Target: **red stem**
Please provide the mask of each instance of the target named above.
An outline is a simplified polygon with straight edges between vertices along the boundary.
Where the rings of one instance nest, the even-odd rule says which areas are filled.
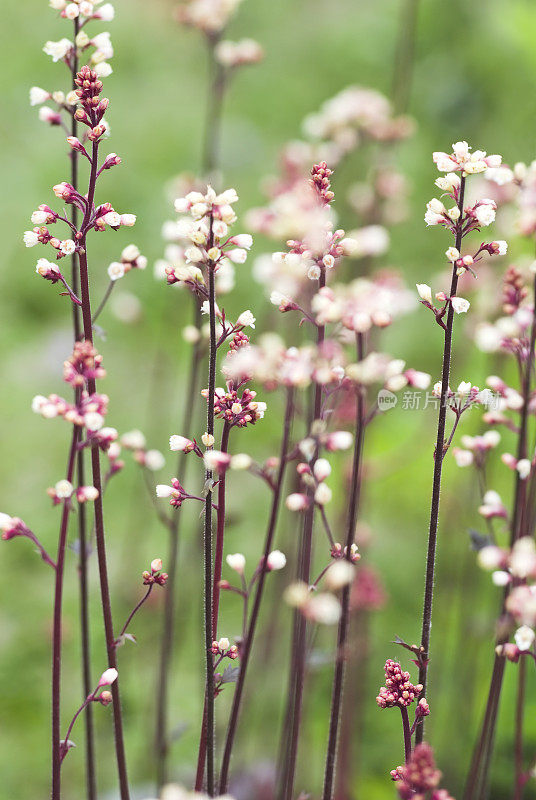
[[[407,708],[406,706],[400,706],[401,713],[402,717],[403,729],[404,744],[405,758],[405,763],[407,764],[411,757],[412,750],[411,741],[411,733],[409,720]]]
[[[486,708],[479,738],[474,749],[464,794],[464,800],[479,800],[485,795],[493,749],[495,731],[505,666],[504,656],[495,655]],[[523,404],[518,435],[517,456],[518,460],[525,457],[527,452],[527,432],[529,403],[531,391],[531,380],[534,367],[534,356],[536,341],[536,278],[535,276],[533,291],[534,309],[523,391]],[[511,518],[510,545],[512,546],[522,533],[519,524],[520,518],[528,520],[521,507],[525,498],[525,483],[516,471],[514,492],[513,511]],[[504,592],[501,616],[504,614],[508,588]],[[502,644],[505,640],[504,636],[497,638],[497,644]]]
[[[204,640],[206,668],[205,709],[202,722],[196,782],[196,792],[202,789],[202,777],[204,770],[201,766],[206,757],[207,791],[209,797],[214,796],[214,699],[215,695],[213,661],[211,650],[213,617],[212,610],[212,490],[208,490],[212,483],[213,475],[211,470],[205,470],[205,488],[206,494],[204,524]],[[208,264],[210,334],[207,411],[207,433],[213,435],[214,431],[214,397],[216,377],[216,360],[217,356],[215,302],[215,278],[213,266]],[[212,221],[211,215],[209,233],[209,250],[213,243]]]
[[[217,640],[218,636],[218,625],[220,592],[221,594],[220,585],[222,574],[225,527],[226,476],[226,475],[225,471],[219,478],[218,489],[218,496],[217,525],[214,568],[212,609],[212,634],[213,640]],[[227,454],[230,429],[229,423],[225,422],[223,428],[220,451]]]
[[[337,746],[344,678],[347,641],[350,613],[350,601],[351,583],[343,587],[341,602],[341,616],[338,629],[336,659],[333,683],[330,721],[323,793],[323,800],[331,800],[333,793]],[[351,547],[354,542],[359,501],[360,483],[360,471],[364,439],[364,428],[365,406],[363,393],[361,387],[357,387],[356,400],[355,433],[351,485],[351,491],[346,534],[346,560],[351,561]],[[364,345],[363,334],[357,334],[356,340],[357,354],[357,360],[361,361],[364,356]]]
[[[449,303],[444,334],[444,345],[440,403],[435,452],[431,506],[426,567],[426,572],[421,634],[422,662],[419,672],[419,683],[423,685],[422,696],[426,694],[430,642],[435,571],[435,562],[439,516],[442,469],[444,453],[446,419],[448,407],[448,396],[453,330],[454,310],[451,302]],[[458,201],[460,216],[456,229],[456,247],[460,252],[462,241],[462,231],[465,185],[465,177],[462,176]],[[455,296],[458,282],[457,267],[453,265],[449,297]],[[422,742],[424,734],[424,722],[421,722],[416,731],[416,744]]]
[[[134,608],[129,615],[119,635],[118,640],[122,638],[126,632],[129,625],[135,615],[148,598],[150,595],[154,587],[154,584],[150,584],[148,589],[146,593]]]
[[[65,556],[69,517],[72,506],[71,499],[67,498],[63,502],[56,563],[53,626],[52,683],[52,787],[51,794],[52,800],[60,800],[61,790],[61,762],[60,733],[61,720],[60,711],[61,689],[62,614],[62,608]],[[73,426],[72,439],[69,454],[66,475],[66,480],[72,483],[76,456],[76,447],[80,431],[77,426]]]
[[[174,618],[179,537],[179,527],[182,515],[174,513],[169,520],[169,548],[168,559],[166,563],[168,575],[164,605],[164,613],[160,649],[160,659],[158,677],[155,723],[156,776],[157,795],[167,780],[168,730],[168,686],[174,638]],[[200,336],[191,352],[190,372],[188,380],[181,433],[186,436],[190,435],[193,422],[193,412],[199,379],[199,370],[201,359]],[[183,481],[188,465],[192,461],[187,454],[181,452],[178,458],[177,473]],[[195,312],[195,326],[199,330],[201,323],[201,314],[197,298],[192,294]]]
[[[91,445],[91,459],[93,484],[99,495],[94,502],[95,518],[95,530],[102,606],[108,662],[108,667],[117,668],[116,652],[107,565],[102,493],[102,485],[99,450],[98,445]],[[121,800],[129,800],[130,795],[129,791],[124,742],[122,714],[118,679],[111,685],[115,735],[115,749],[119,780]],[[83,235],[79,257],[83,326],[85,339],[93,343],[92,319],[87,258],[86,234]],[[92,211],[95,192],[98,157],[98,142],[93,142],[89,185],[86,212],[81,228],[86,229]],[[91,377],[88,381],[88,391],[91,395],[96,392],[96,381]]]
[[[306,621],[300,610],[296,610],[294,617],[293,638],[291,660],[291,684],[287,712],[289,722],[288,731],[283,731],[283,737],[288,736],[288,740],[278,793],[278,800],[291,800],[293,794],[302,711],[306,656],[306,638],[307,628]],[[310,505],[305,513],[298,570],[298,580],[309,584],[312,552],[312,542],[314,523],[315,506],[310,493]],[[322,398],[322,387],[317,383],[314,388],[313,409],[313,421],[321,417]],[[321,346],[325,336],[325,326],[317,326],[317,346]],[[325,268],[321,267],[321,272],[317,288],[322,289],[326,283]],[[311,466],[315,465],[316,455],[312,460]]]
[[[231,756],[238,725],[242,697],[255,634],[257,626],[267,572],[265,566],[272,547],[278,518],[282,488],[287,460],[286,458],[294,410],[294,392],[290,387],[287,391],[287,400],[285,413],[283,435],[281,441],[279,467],[273,494],[271,510],[265,540],[262,565],[259,575],[250,619],[241,657],[240,670],[233,698],[233,703],[229,720],[220,776],[219,793],[223,796],[227,791]]]

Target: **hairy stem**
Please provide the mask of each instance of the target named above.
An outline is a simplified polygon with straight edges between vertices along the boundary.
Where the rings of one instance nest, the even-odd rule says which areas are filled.
[[[440,406],[439,411],[436,444],[434,456],[434,467],[426,568],[421,639],[422,661],[419,673],[419,683],[423,685],[422,696],[426,694],[430,642],[435,571],[435,563],[440,502],[442,468],[444,453],[446,419],[448,407],[448,397],[453,330],[454,313],[453,304],[449,302],[445,326]],[[465,178],[462,176],[458,204],[460,215],[456,230],[456,249],[461,250],[463,231],[463,215],[465,184]],[[450,298],[456,294],[458,279],[456,266],[453,264],[450,292]],[[421,721],[416,730],[416,744],[422,742],[425,724]]]
[[[94,502],[95,518],[95,531],[100,583],[101,597],[108,662],[109,667],[117,668],[115,640],[108,577],[102,494],[102,484],[99,449],[97,445],[92,445],[91,450],[92,480],[98,494]],[[115,735],[115,749],[119,780],[121,800],[129,800],[130,795],[129,791],[124,742],[122,714],[118,679],[111,685]],[[81,242],[80,259],[80,279],[84,335],[87,341],[93,341],[91,305],[90,296],[86,238],[85,234]],[[83,223],[83,230],[87,226],[93,205],[96,183],[98,156],[98,142],[94,142],[92,148],[91,169],[87,202],[87,209]],[[96,390],[96,381],[91,377],[88,381],[88,393],[93,394]]]
[[[287,713],[289,721],[288,734],[284,730],[284,736],[288,735],[288,745],[281,775],[278,796],[278,800],[291,800],[293,794],[296,768],[299,736],[301,721],[306,659],[306,639],[307,627],[305,618],[299,609],[295,611],[291,659],[291,683]],[[298,580],[309,584],[312,553],[312,542],[315,512],[315,505],[310,491],[310,505],[305,513],[298,568]],[[320,420],[322,404],[322,387],[317,383],[314,388],[312,421]],[[322,346],[325,336],[325,326],[317,326],[317,346]],[[321,267],[321,272],[318,283],[319,290],[326,285],[325,269]],[[316,454],[311,463],[312,468],[316,459]]]
[[[218,636],[219,601],[221,592],[220,585],[222,572],[225,529],[226,476],[224,471],[219,477],[218,488],[218,499],[216,543],[215,554],[213,584],[212,615],[212,634],[213,640],[217,640]],[[229,423],[225,422],[223,428],[220,451],[227,454],[230,429]]]
[[[332,800],[337,747],[344,678],[347,641],[350,613],[350,601],[351,583],[343,587],[341,601],[341,616],[338,628],[336,660],[333,682],[330,721],[323,791],[323,800]],[[356,394],[355,433],[350,495],[346,536],[346,559],[351,562],[351,547],[354,542],[359,500],[360,480],[360,471],[364,439],[364,427],[365,409],[363,391],[358,386]],[[357,360],[361,361],[364,356],[364,345],[363,334],[357,334],[356,340]]]
[[[259,616],[267,571],[266,566],[267,560],[272,548],[278,517],[286,464],[286,460],[294,410],[294,393],[290,387],[287,391],[287,398],[280,452],[278,471],[273,493],[271,510],[265,540],[262,564],[258,580],[250,618],[241,656],[240,670],[235,690],[231,712],[229,720],[220,775],[219,792],[222,796],[227,791],[232,750],[237,730],[241,706],[241,702]]]
[[[203,749],[206,754],[206,776],[207,792],[210,797],[214,796],[214,682],[213,659],[211,651],[213,626],[212,597],[212,486],[213,472],[207,469],[205,473],[205,489],[206,495],[204,521],[204,639],[206,666],[205,709],[203,718],[198,760],[198,764],[203,761]],[[214,267],[210,263],[208,267],[209,292],[210,338],[209,350],[207,416],[207,433],[213,435],[214,431],[214,401],[217,349],[216,340],[215,289]],[[199,791],[202,787],[198,785],[201,775],[198,767],[196,790]],[[211,216],[209,240],[211,247],[213,239]]]
[[[406,764],[410,759],[412,750],[411,739],[411,732],[407,708],[406,706],[400,706],[403,728],[404,747],[405,759]]]

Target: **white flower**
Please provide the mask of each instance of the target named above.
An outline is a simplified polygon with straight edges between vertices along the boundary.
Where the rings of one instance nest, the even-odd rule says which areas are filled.
[[[106,60],[98,63],[94,65],[94,70],[98,77],[102,79],[108,77],[112,74],[113,70],[110,64]]]
[[[42,88],[34,86],[29,90],[30,104],[32,106],[39,105],[47,101],[50,97],[50,93]]]
[[[332,594],[326,593],[320,593],[311,597],[307,603],[306,608],[307,615],[316,622],[328,625],[333,625],[338,623],[341,615],[341,607],[339,601]]]
[[[112,211],[105,214],[102,218],[105,223],[112,227],[119,227],[121,224],[121,217],[116,211]]]
[[[457,394],[462,397],[468,395],[471,390],[472,386],[471,382],[469,381],[462,381],[458,386],[457,390]]]
[[[172,486],[162,484],[158,484],[156,487],[156,496],[159,498],[167,498],[173,495],[175,491]]]
[[[328,459],[320,458],[315,462],[313,469],[314,475],[317,481],[321,482],[325,480],[331,473],[331,466],[327,460]]]
[[[304,494],[298,493],[293,493],[288,495],[286,499],[285,504],[288,509],[292,511],[299,511],[303,510],[307,507],[308,503],[307,498]]]
[[[286,557],[284,553],[278,550],[275,550],[268,554],[267,565],[268,569],[272,571],[277,570],[283,569],[286,564]]]
[[[226,252],[226,256],[234,263],[239,264],[243,264],[247,259],[247,250],[243,248],[236,248]]]
[[[145,454],[145,459],[144,463],[147,468],[152,471],[157,471],[161,469],[165,466],[165,459],[162,453],[155,449],[151,449],[153,450],[148,450]]]
[[[326,585],[330,590],[335,591],[351,583],[355,576],[355,568],[347,559],[338,559],[328,569],[325,576],[325,581]]]
[[[40,210],[37,210],[32,213],[31,218],[31,222],[35,225],[41,225],[45,224],[48,218],[48,213]]]
[[[119,262],[112,262],[107,269],[108,275],[111,281],[115,281],[123,277],[125,273],[125,268],[123,263]]]
[[[76,249],[76,244],[72,239],[68,239],[62,241],[60,245],[60,251],[65,255],[70,255],[74,253]]]
[[[484,200],[481,204],[476,207],[474,211],[476,218],[481,226],[487,226],[494,222],[496,214],[496,204],[490,200]]]
[[[134,450],[144,449],[146,444],[146,439],[143,433],[136,429],[122,434],[120,441],[123,447],[127,449]]]
[[[62,499],[66,499],[72,496],[74,489],[73,485],[67,480],[61,480],[56,483],[54,489],[56,494],[58,498]]]
[[[109,32],[103,32],[91,38],[91,43],[96,49],[99,54],[96,60],[105,60],[113,56],[113,47],[111,41]],[[94,59],[96,54],[95,53],[93,57]]]
[[[421,299],[426,302],[432,304],[432,298],[431,287],[426,284],[416,284],[417,291]]]
[[[509,573],[503,570],[495,570],[492,574],[492,581],[495,586],[503,587],[509,584],[511,580],[511,577]]]
[[[451,303],[454,310],[458,314],[467,312],[470,306],[470,302],[461,297],[456,296],[451,298]]]
[[[460,252],[454,247],[449,247],[446,252],[445,254],[448,261],[453,262],[460,258]]]
[[[330,502],[332,498],[332,492],[330,488],[324,483],[320,483],[316,489],[314,497],[315,501],[318,505],[324,505]]]
[[[64,10],[64,14],[67,19],[72,20],[76,19],[79,15],[80,11],[78,3],[72,2],[68,3]]]
[[[529,459],[520,459],[517,463],[516,468],[521,480],[524,480],[529,477],[531,470],[531,463]]]
[[[534,641],[536,637],[535,633],[528,625],[523,625],[515,632],[514,637],[517,646],[520,651],[527,651],[531,648]]]
[[[180,451],[185,452],[190,449],[192,444],[191,440],[185,437],[178,435],[172,435],[169,440],[169,446],[171,451]]]
[[[103,5],[99,6],[99,8],[95,10],[94,15],[95,17],[104,21],[113,21],[115,14],[114,6],[110,3],[104,3]]]
[[[121,254],[121,259],[124,261],[131,262],[135,261],[140,255],[140,250],[135,244],[131,244],[124,248]]]
[[[469,450],[466,450],[458,448],[453,448],[453,455],[458,466],[463,468],[472,464],[474,459],[473,453]]]
[[[247,311],[242,312],[238,318],[236,324],[241,326],[255,328],[256,319],[250,310],[245,310]]]
[[[243,574],[246,562],[245,556],[239,552],[234,554],[230,554],[226,556],[226,562],[228,566],[239,574]]]
[[[232,456],[230,463],[230,468],[234,470],[245,470],[249,469],[252,464],[252,457],[245,453],[241,453]]]
[[[51,56],[54,62],[56,62],[64,58],[72,48],[72,44],[70,40],[63,38],[58,41],[47,41],[43,48],[44,54]]]
[[[253,237],[249,234],[239,234],[232,237],[232,243],[239,248],[250,249],[253,243]]]
[[[507,241],[503,240],[495,240],[492,244],[494,245],[498,255],[505,255],[507,251],[508,247]]]
[[[26,247],[32,247],[38,244],[38,234],[33,231],[26,231],[23,236],[23,240]]]
[[[103,426],[104,422],[104,417],[100,414],[96,412],[88,412],[84,417],[84,422],[88,430],[92,431],[96,431],[100,430]]]
[[[109,668],[102,674],[98,684],[99,687],[111,685],[113,683],[114,683],[118,676],[118,671],[114,668]]]

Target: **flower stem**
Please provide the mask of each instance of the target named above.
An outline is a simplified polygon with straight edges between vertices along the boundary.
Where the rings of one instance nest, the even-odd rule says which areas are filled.
[[[392,94],[394,113],[399,114],[406,113],[409,105],[415,58],[415,46],[418,18],[419,0],[406,0],[401,6],[399,19],[398,34],[394,63],[395,68],[393,78]]]
[[[102,485],[99,450],[97,444],[91,447],[91,460],[93,485],[99,494],[94,502],[95,518],[95,531],[102,605],[108,661],[108,667],[117,668],[115,643],[107,567],[102,495]],[[120,789],[121,800],[130,800],[124,743],[122,714],[118,679],[111,685],[115,734],[115,747]],[[91,304],[90,297],[86,239],[84,233],[79,256],[83,327],[86,340],[93,342]],[[98,158],[98,142],[93,142],[90,179],[87,200],[87,209],[81,228],[86,229],[93,206],[95,192]],[[87,387],[90,395],[96,391],[95,378],[89,378]]]
[[[296,610],[294,616],[293,639],[291,651],[291,676],[289,697],[286,716],[288,723],[282,735],[288,738],[278,793],[278,800],[291,800],[293,793],[297,759],[298,744],[301,721],[306,658],[306,638],[307,628],[306,621],[300,610]],[[312,553],[312,541],[314,525],[315,503],[311,501],[305,515],[300,550],[298,569],[298,579],[309,585]],[[314,388],[312,415],[313,422],[321,418],[322,398],[322,387],[317,383]],[[317,326],[317,346],[322,346],[325,336],[325,326]],[[326,284],[325,268],[322,267],[317,288],[322,289]],[[310,463],[312,468],[316,459],[316,454]]]
[[[53,627],[52,684],[52,789],[51,794],[52,800],[60,800],[61,792],[61,757],[60,734],[61,719],[60,712],[61,688],[62,615],[62,607],[65,557],[69,516],[72,508],[71,499],[67,498],[63,503],[56,562]],[[73,478],[79,430],[78,426],[73,426],[72,439],[69,454],[66,475],[66,480],[72,482]]]
[[[524,772],[523,771],[523,723],[525,699],[526,679],[526,658],[521,657],[519,664],[518,681],[515,718],[515,772],[513,800],[520,800],[522,793]]]
[[[127,630],[130,623],[135,615],[141,607],[146,601],[149,597],[155,584],[151,584],[145,594],[142,598],[133,609],[129,615],[116,641],[116,645],[119,640],[123,637]]]
[[[484,797],[489,776],[489,771],[493,749],[495,729],[505,668],[505,657],[496,654],[493,667],[485,713],[479,737],[474,749],[464,794],[464,800],[479,800]],[[527,457],[527,433],[529,408],[536,341],[536,276],[533,287],[533,300],[534,306],[527,360],[523,382],[523,399],[517,445],[517,460]],[[529,523],[528,514],[524,513],[525,497],[526,492],[525,483],[516,470],[514,491],[513,512],[511,517],[510,546],[524,533],[519,524],[522,519]],[[505,588],[501,616],[504,614],[508,588]],[[504,635],[498,637],[497,644],[502,644],[505,640]]]
[[[272,500],[270,516],[266,533],[262,565],[258,580],[246,637],[241,656],[240,670],[235,690],[231,712],[229,720],[220,774],[219,793],[223,795],[227,792],[231,756],[238,725],[242,697],[262,600],[267,571],[266,564],[268,556],[271,551],[277,523],[284,477],[287,460],[286,458],[294,412],[294,391],[289,387],[287,394],[283,433],[281,441],[279,464]]]
[[[91,689],[91,657],[89,624],[88,569],[87,517],[85,503],[79,505],[77,519],[78,527],[79,560],[78,569],[79,583],[82,683],[83,695],[89,696]],[[90,702],[85,709],[84,717],[85,725],[86,791],[87,800],[96,800],[96,774],[93,717],[93,708]],[[71,256],[71,284],[74,295],[79,296],[79,267],[78,256],[76,252]],[[74,302],[72,306],[74,340],[79,341],[82,337],[81,308]],[[71,185],[78,191],[79,152],[71,148]],[[85,453],[82,449],[76,455],[77,469],[77,486],[85,486]],[[73,51],[71,67],[72,90],[76,89],[75,80],[78,69],[78,51],[76,46]],[[78,209],[74,202],[71,206],[71,222],[76,230],[78,226]],[[78,122],[73,112],[71,123],[71,136],[78,138]],[[79,31],[79,17],[73,20],[73,41],[75,41]]]
[[[411,733],[409,720],[407,708],[406,706],[400,706],[401,713],[402,717],[404,742],[405,762],[406,764],[410,759],[412,750],[411,739]]]
[[[421,634],[422,660],[419,672],[419,683],[423,685],[422,696],[426,694],[430,642],[435,571],[435,562],[439,516],[442,469],[444,453],[446,419],[448,407],[448,397],[453,330],[454,312],[453,305],[449,302],[444,333],[444,343],[440,406],[439,410],[436,445],[434,456],[434,468],[426,568],[426,572]],[[462,175],[458,204],[460,215],[456,229],[456,249],[461,250],[463,230],[462,226],[465,188],[465,179]],[[450,292],[450,298],[456,294],[458,281],[457,268],[453,264]],[[416,731],[416,744],[422,742],[424,731],[424,722],[421,722]]]
[[[110,281],[108,286],[102,299],[98,307],[93,316],[92,320],[92,324],[94,325],[104,308],[110,296],[115,285],[116,281]]]
[[[179,538],[180,514],[174,513],[170,519],[169,532],[169,548],[167,566],[168,578],[165,596],[163,623],[160,647],[155,723],[156,777],[157,795],[167,780],[168,732],[168,694],[169,678],[174,637],[174,614]],[[201,336],[191,350],[190,368],[184,403],[184,415],[181,432],[188,436],[191,432],[193,421],[193,414],[199,379],[199,369],[201,361]],[[177,474],[183,478],[191,459],[187,459],[187,454],[181,452],[178,459]],[[192,294],[195,315],[194,324],[199,331],[201,324],[201,314],[197,298]]]
[[[336,660],[333,683],[330,720],[323,793],[323,800],[332,800],[338,736],[344,680],[347,641],[350,613],[350,600],[351,584],[343,586],[341,601],[341,616],[338,629]],[[350,500],[348,515],[346,537],[346,559],[351,561],[351,547],[354,542],[359,500],[360,478],[360,472],[364,439],[364,427],[365,409],[364,398],[361,387],[357,387],[356,398],[355,431]],[[361,361],[364,356],[364,343],[363,334],[357,334],[356,338],[357,360]]]
[[[218,625],[220,592],[221,594],[220,585],[222,572],[225,526],[226,475],[224,471],[219,478],[218,487],[218,495],[217,526],[213,584],[212,615],[212,636],[213,640],[217,640],[218,636]],[[223,428],[220,451],[227,454],[230,429],[229,423],[225,422]]]
[[[212,471],[207,469],[205,473],[205,490],[206,494],[204,524],[204,638],[206,665],[205,712],[203,718],[198,763],[203,761],[202,750],[206,750],[206,776],[207,792],[210,797],[214,796],[214,684],[213,658],[211,653],[213,620],[212,607],[212,484],[213,476]],[[210,333],[207,410],[207,433],[213,435],[214,431],[214,398],[216,375],[216,359],[217,355],[216,338],[215,293],[215,278],[213,264],[208,265]],[[213,241],[211,216],[209,240]],[[197,784],[200,778],[198,769],[196,788],[197,792],[201,788]]]
[[[202,168],[204,174],[213,180],[213,174],[219,162],[219,152],[221,129],[221,120],[225,90],[225,73],[222,66],[215,57],[215,49],[221,37],[217,34],[211,34],[208,39],[208,65],[210,78],[208,90],[205,131],[203,143]]]

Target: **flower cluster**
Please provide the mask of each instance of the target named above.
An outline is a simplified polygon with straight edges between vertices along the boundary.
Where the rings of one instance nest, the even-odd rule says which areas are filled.
[[[245,388],[240,395],[233,382],[227,382],[227,392],[222,388],[217,388],[214,397],[214,412],[216,417],[222,419],[231,427],[245,427],[249,424],[253,425],[264,417],[267,403],[256,401],[256,391]],[[207,398],[208,390],[204,389],[201,395]]]
[[[157,558],[152,560],[150,567],[150,571],[145,570],[142,574],[143,584],[150,586],[156,584],[163,586],[166,584],[168,577],[167,573],[163,572],[162,569],[163,564],[161,559]]]
[[[510,589],[506,602],[506,610],[509,616],[510,628],[514,630],[514,643],[509,642],[497,645],[497,652],[516,663],[521,655],[529,655],[536,659],[534,647],[536,623],[536,547],[532,538],[525,536],[518,539],[510,549],[502,548],[494,544],[487,544],[479,550],[478,561],[481,567],[492,572],[492,578],[495,585],[506,586]]]
[[[240,4],[243,0],[182,0],[176,11],[176,18],[182,24],[199,29],[209,37],[217,35],[224,29]]]
[[[121,254],[119,261],[110,263],[108,270],[108,275],[111,281],[114,282],[123,277],[128,272],[133,269],[137,269],[144,270],[147,265],[147,258],[141,254],[139,249],[136,245],[132,244],[124,248]]]
[[[252,237],[248,234],[229,235],[229,228],[237,218],[232,206],[239,199],[234,188],[218,194],[209,185],[205,194],[195,191],[188,193],[185,197],[175,200],[175,210],[180,214],[189,214],[189,217],[181,217],[176,224],[176,236],[190,244],[184,250],[184,264],[170,265],[165,268],[168,284],[182,283],[195,292],[205,301],[208,297],[205,277],[201,269],[210,269],[216,272],[228,269],[229,264],[243,264],[247,258],[247,252],[252,246]]]
[[[385,685],[380,688],[379,694],[376,698],[376,702],[380,708],[398,707],[411,705],[418,697],[423,688],[421,684],[413,685],[411,682],[411,677],[409,672],[403,671],[399,662],[388,659],[385,663]]]
[[[102,357],[97,351],[90,341],[85,340],[83,341],[75,342],[72,354],[69,359],[64,362],[63,377],[64,381],[70,384],[74,388],[83,387],[90,378],[94,380],[104,378],[106,373],[102,366]]]
[[[434,756],[432,749],[428,744],[423,742],[415,747],[410,758],[404,766],[399,767],[391,773],[392,777],[397,783],[398,796],[404,800],[424,800],[428,798],[432,800],[452,800],[447,791],[437,789],[442,776],[441,771],[436,768]]]

